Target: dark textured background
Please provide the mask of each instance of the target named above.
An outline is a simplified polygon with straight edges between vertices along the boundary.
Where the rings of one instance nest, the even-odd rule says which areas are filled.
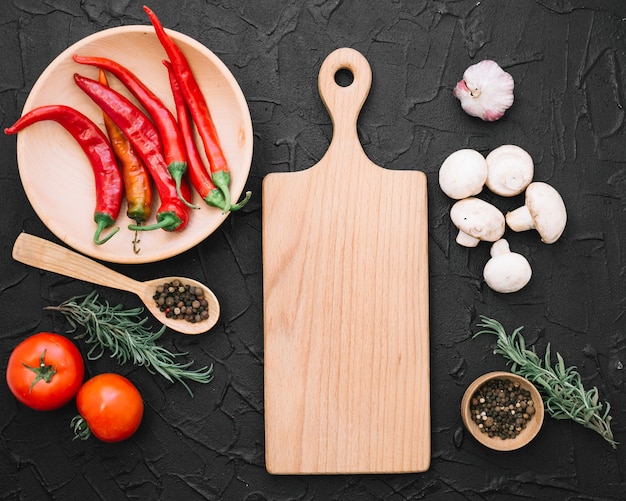
[[[523,450],[505,454],[487,450],[463,433],[458,407],[464,389],[478,374],[507,367],[487,337],[471,340],[480,313],[495,318],[511,329],[524,324],[526,338],[542,353],[548,342],[582,373],[586,386],[597,386],[602,400],[611,402],[615,439],[626,443],[626,336],[624,311],[626,304],[626,146],[624,102],[626,98],[626,4],[621,0],[414,1],[228,0],[154,0],[149,4],[168,27],[194,37],[220,56],[240,83],[250,107],[255,135],[253,164],[247,187],[255,193],[251,202],[196,248],[161,263],[115,268],[140,280],[177,273],[203,280],[220,296],[223,318],[210,334],[189,338],[169,331],[162,342],[171,349],[187,351],[197,365],[215,364],[215,382],[195,386],[192,400],[181,385],[171,385],[139,368],[120,366],[108,359],[88,363],[88,375],[117,370],[135,382],[144,396],[147,410],[140,430],[128,441],[117,444],[73,441],[68,422],[76,412],[73,404],[51,413],[38,413],[19,405],[0,381],[0,498],[11,500],[135,499],[146,500],[399,500],[625,499],[626,444],[615,451],[598,435],[568,421],[547,420],[537,439]],[[373,86],[360,118],[359,133],[368,156],[380,166],[425,170],[429,181],[429,236],[431,311],[432,465],[423,474],[310,477],[271,477],[264,469],[262,282],[261,251],[261,181],[268,172],[304,169],[320,160],[333,131],[316,89],[318,68],[326,55],[341,45],[356,48],[368,58],[373,71]],[[570,217],[565,233],[555,245],[543,245],[535,232],[507,235],[513,249],[527,256],[534,270],[532,282],[517,294],[499,295],[486,288],[481,277],[489,246],[467,249],[456,246],[448,212],[451,202],[438,190],[437,171],[447,154],[467,146],[485,153],[506,142],[525,147],[536,161],[536,180],[549,182],[562,193]],[[84,36],[112,26],[148,23],[138,0],[3,0],[0,18],[0,117],[3,129],[16,120],[37,77],[58,53]],[[41,308],[93,290],[91,285],[32,269],[11,260],[11,246],[21,230],[55,240],[32,210],[21,187],[15,156],[15,137],[0,136],[0,180],[0,366],[3,372],[11,349],[26,336],[42,330],[65,332],[67,323]],[[451,91],[467,66],[485,58],[494,59],[515,78],[515,104],[498,123],[485,123],[464,114]],[[102,298],[131,307],[140,305],[133,295],[102,289]],[[522,203],[518,198],[493,200],[504,212]]]

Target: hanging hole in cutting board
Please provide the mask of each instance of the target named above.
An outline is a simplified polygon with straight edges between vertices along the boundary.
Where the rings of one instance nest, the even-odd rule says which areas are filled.
[[[337,84],[342,87],[347,87],[351,85],[354,80],[354,76],[351,70],[347,68],[341,68],[337,70],[334,76],[334,79]]]

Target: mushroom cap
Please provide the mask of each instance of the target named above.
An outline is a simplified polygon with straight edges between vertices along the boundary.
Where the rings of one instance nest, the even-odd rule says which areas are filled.
[[[525,150],[518,146],[514,145],[502,145],[489,153],[486,158],[488,173],[486,181],[487,187],[494,193],[502,196],[509,197],[517,195],[523,192],[532,180],[534,173],[534,164],[532,158]]]
[[[510,293],[518,291],[528,284],[532,275],[532,270],[529,263],[525,257],[518,253],[511,252],[507,241],[501,238],[492,245],[491,253],[492,257],[486,264],[483,271],[483,276],[487,284],[492,290],[502,293]]]
[[[567,219],[567,214],[564,202],[557,190],[547,183],[541,182],[533,182],[527,187],[525,195],[525,207],[518,209],[507,214],[506,220],[512,230],[517,231],[534,228],[540,235],[543,242],[549,244],[556,242],[562,234],[566,225]],[[517,221],[517,211],[521,211],[521,209],[525,209],[532,220],[532,224],[531,228],[520,227]]]
[[[470,197],[457,201],[452,207],[450,213],[451,220],[459,230],[459,234],[456,241],[461,245],[469,247],[476,246],[480,240],[493,242],[501,238],[504,233],[505,227],[505,218],[501,211],[491,204],[475,197]]]
[[[458,200],[476,195],[482,191],[487,177],[487,163],[485,157],[477,151],[472,149],[462,149],[454,152],[447,157],[442,164],[439,171],[439,184],[442,190],[448,197]]]

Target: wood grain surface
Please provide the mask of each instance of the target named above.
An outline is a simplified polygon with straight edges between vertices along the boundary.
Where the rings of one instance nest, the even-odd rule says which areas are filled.
[[[371,85],[371,69],[366,59],[355,50],[344,48],[331,53],[321,67],[318,81],[319,91],[333,122],[333,137],[327,152],[317,165],[300,172],[268,174],[263,183],[263,236],[266,465],[269,473],[284,474],[416,472],[427,470],[430,462],[430,420],[427,190],[425,173],[413,170],[391,170],[378,167],[367,158],[357,137],[356,122]],[[347,87],[335,83],[335,75],[340,68],[352,72],[353,82]]]

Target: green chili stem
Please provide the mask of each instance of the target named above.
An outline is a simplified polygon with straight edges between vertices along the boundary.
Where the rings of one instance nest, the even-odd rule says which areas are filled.
[[[175,161],[170,163],[167,167],[168,171],[174,180],[176,184],[176,191],[181,201],[190,208],[195,209],[199,209],[200,207],[186,200],[182,192],[181,187],[182,179],[187,169],[187,163],[179,161]]]
[[[231,204],[231,197],[229,188],[230,180],[230,173],[224,170],[220,170],[212,174],[211,178],[216,187],[220,189],[224,196],[224,209],[230,208]]]
[[[161,212],[157,217],[157,222],[151,225],[136,225],[132,224],[127,227],[131,230],[138,231],[150,231],[158,229],[163,229],[167,231],[174,231],[180,224],[180,219],[177,215],[172,212]]]
[[[119,231],[119,227],[115,227],[108,235],[102,238],[101,237],[102,231],[110,226],[114,223],[113,219],[110,215],[98,212],[96,212],[94,216],[94,221],[96,222],[97,226],[95,231],[93,240],[96,245],[101,245],[107,242],[111,238]]]

